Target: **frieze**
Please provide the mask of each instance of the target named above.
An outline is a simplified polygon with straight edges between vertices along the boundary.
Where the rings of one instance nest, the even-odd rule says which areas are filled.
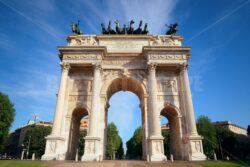
[[[101,55],[93,54],[89,54],[77,55],[73,54],[75,55],[63,55],[63,59],[68,60],[73,60],[71,59],[76,60],[84,60],[82,59],[87,60],[100,60],[102,59]]]
[[[181,60],[186,59],[186,56],[185,55],[177,54],[179,55],[169,54],[151,54],[150,56],[149,54],[149,59],[154,60]]]
[[[106,60],[102,61],[102,64],[105,65],[137,65],[146,64],[146,61],[144,60]]]

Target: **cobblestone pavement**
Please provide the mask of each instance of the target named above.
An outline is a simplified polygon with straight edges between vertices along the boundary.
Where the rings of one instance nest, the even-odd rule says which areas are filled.
[[[65,161],[58,161],[50,162],[45,166],[43,167],[201,167],[200,165],[185,161],[177,161],[173,163],[169,162],[170,161],[163,163],[150,163],[143,161],[127,161],[123,160],[125,161],[112,161],[94,162],[83,162]]]

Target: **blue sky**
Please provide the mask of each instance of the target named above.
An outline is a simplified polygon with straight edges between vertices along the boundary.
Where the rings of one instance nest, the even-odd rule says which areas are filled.
[[[32,119],[34,114],[38,114],[41,120],[52,121],[55,108],[56,95],[60,73],[57,45],[66,45],[66,38],[70,33],[70,22],[80,20],[80,26],[85,34],[101,34],[100,23],[118,19],[124,24],[133,19],[138,23],[141,19],[149,24],[149,30],[151,34],[164,34],[166,29],[164,25],[175,22],[179,23],[179,34],[184,37],[184,45],[192,47],[189,72],[196,118],[200,115],[208,115],[213,121],[222,120],[228,120],[241,126],[246,127],[250,122],[250,56],[249,52],[250,42],[250,0],[211,0],[207,1],[197,0],[178,0],[174,1],[162,0],[108,0],[104,1],[90,0],[61,1],[57,0],[0,0],[0,91],[9,95],[16,108],[16,115],[12,130]],[[110,102],[109,121],[114,121],[117,125],[124,141],[130,138],[135,128],[141,124],[138,98],[131,93],[123,92],[112,95]],[[119,119],[127,117],[126,121]],[[120,111],[121,107],[125,111]]]

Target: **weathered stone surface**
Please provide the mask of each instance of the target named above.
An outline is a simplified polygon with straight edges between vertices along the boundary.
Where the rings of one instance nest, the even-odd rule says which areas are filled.
[[[185,160],[205,160],[202,147],[202,139],[197,133],[194,116],[192,100],[187,71],[190,47],[182,47],[182,37],[178,36],[158,35],[140,35],[136,36],[122,35],[77,35],[68,37],[68,46],[63,46],[59,47],[62,70],[60,86],[59,90],[52,134],[47,137],[46,150],[42,158],[44,160],[57,160],[74,159],[76,152],[77,136],[77,130],[81,116],[86,115],[90,116],[88,134],[85,139],[85,153],[81,161],[101,161],[105,159],[106,139],[107,114],[109,98],[117,91],[130,91],[136,94],[139,98],[141,103],[143,138],[143,159],[150,161],[167,161],[165,154],[164,156],[163,138],[161,134],[160,115],[164,116],[168,119],[170,124],[171,148],[174,159]]]

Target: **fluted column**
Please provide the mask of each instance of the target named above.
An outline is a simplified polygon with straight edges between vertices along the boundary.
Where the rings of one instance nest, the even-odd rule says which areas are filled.
[[[68,74],[70,66],[69,63],[61,63],[61,69],[62,69],[60,85],[57,100],[56,109],[54,117],[54,122],[52,131],[52,135],[60,135],[60,131],[62,118],[64,105],[65,100],[65,96],[67,83]]]
[[[90,122],[89,135],[87,136],[96,136],[97,134],[97,127],[96,125],[98,120],[99,110],[99,102],[100,96],[99,98],[100,89],[99,84],[100,86],[100,77],[101,65],[99,64],[95,64],[94,67],[94,77],[92,85],[92,96],[91,105]]]
[[[161,136],[160,116],[158,113],[157,108],[158,110],[157,103],[157,90],[156,73],[156,64],[149,64],[148,68],[149,72],[149,79],[148,77],[149,83],[149,110],[149,114],[151,118],[152,121],[148,121],[150,122],[150,132],[151,130],[150,136]]]
[[[197,135],[197,131],[195,119],[193,106],[191,90],[190,91],[190,87],[188,75],[187,65],[186,64],[181,67],[182,86],[182,87],[184,95],[184,99],[185,107],[187,115],[186,114],[189,127],[189,133],[192,135]]]

